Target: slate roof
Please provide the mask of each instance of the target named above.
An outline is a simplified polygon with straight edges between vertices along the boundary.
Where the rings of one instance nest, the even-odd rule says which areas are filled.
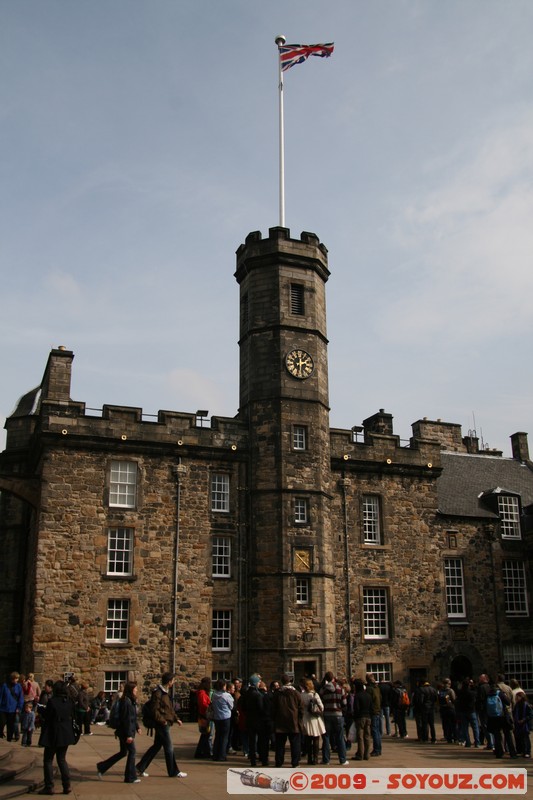
[[[497,515],[479,498],[480,494],[500,489],[502,493],[520,494],[522,507],[533,503],[533,471],[527,466],[515,459],[496,456],[469,454],[441,451],[443,471],[437,482],[439,512],[448,515],[496,519]]]

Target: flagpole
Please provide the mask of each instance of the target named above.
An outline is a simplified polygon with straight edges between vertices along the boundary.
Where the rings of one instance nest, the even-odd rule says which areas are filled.
[[[281,66],[281,60],[279,52],[279,47],[286,43],[286,37],[283,35],[278,35],[275,40],[278,50],[279,88],[279,223],[280,227],[285,227],[285,192],[284,187],[285,177],[284,173],[285,169],[284,160],[284,118],[283,95],[283,78]]]

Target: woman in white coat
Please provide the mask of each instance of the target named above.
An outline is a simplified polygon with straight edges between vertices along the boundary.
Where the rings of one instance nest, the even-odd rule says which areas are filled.
[[[312,680],[306,678],[303,682],[302,698],[304,710],[302,723],[303,727],[303,733],[306,738],[306,749],[308,760],[308,764],[313,765],[317,764],[321,745],[321,738],[325,733],[325,726],[323,718],[323,712],[324,708],[322,700],[316,691]]]

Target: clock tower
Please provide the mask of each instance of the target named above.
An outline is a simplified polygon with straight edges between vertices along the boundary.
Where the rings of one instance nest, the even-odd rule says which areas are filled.
[[[264,240],[259,232],[251,233],[238,250],[236,277],[240,287],[240,391],[239,418],[249,424],[250,457],[248,485],[249,495],[246,552],[248,625],[247,646],[250,670],[261,669],[268,676],[292,671],[297,675],[313,672],[319,674],[335,667],[335,544],[331,527],[331,484],[325,286],[329,276],[326,248],[313,233],[302,233],[300,239],[292,239],[287,228],[275,227]]]

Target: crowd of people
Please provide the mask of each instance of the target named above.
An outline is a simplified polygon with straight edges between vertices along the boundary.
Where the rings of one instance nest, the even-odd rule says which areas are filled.
[[[364,678],[338,679],[328,670],[320,683],[314,675],[303,678],[295,687],[289,674],[267,685],[259,673],[254,673],[244,687],[242,680],[229,681],[217,680],[212,687],[210,677],[203,678],[196,694],[199,738],[194,758],[226,762],[228,755],[241,750],[253,765],[269,766],[269,753],[273,750],[275,767],[283,767],[287,740],[289,744],[291,765],[296,768],[304,757],[309,765],[330,763],[334,752],[341,766],[348,764],[347,755],[354,745],[354,760],[360,761],[381,756],[383,741],[387,736],[408,739],[406,719],[414,718],[418,741],[430,744],[437,743],[436,720],[440,719],[443,740],[449,743],[493,751],[495,757],[531,758],[530,730],[533,726],[533,710],[524,691],[514,679],[507,684],[501,674],[494,680],[484,673],[476,681],[467,677],[454,688],[449,678],[433,686],[427,681],[422,681],[410,692],[401,681],[377,681],[374,675],[368,673]]]
[[[451,744],[492,750],[496,758],[531,758],[530,730],[533,726],[533,709],[518,681],[482,674],[477,681],[467,678],[454,687],[448,678],[434,686],[423,680],[409,692],[401,681],[376,680],[373,674],[344,681],[328,670],[321,681],[311,674],[295,683],[288,673],[267,685],[259,673],[253,673],[245,683],[237,677],[234,681],[204,677],[194,692],[194,705],[200,734],[194,758],[225,762],[229,756],[241,751],[253,766],[269,766],[272,751],[275,767],[283,767],[288,743],[291,767],[298,767],[304,758],[308,765],[328,764],[334,756],[343,767],[353,746],[355,762],[380,757],[385,737],[408,738],[406,719],[413,717],[419,742],[430,744],[437,743],[436,721],[440,718],[443,740]],[[57,760],[65,795],[70,793],[70,776],[65,754],[81,735],[92,735],[91,725],[108,725],[114,729],[120,745],[117,753],[95,766],[99,778],[125,757],[124,782],[135,783],[148,776],[147,767],[162,748],[167,772],[170,778],[187,778],[177,764],[171,734],[171,725],[181,725],[174,700],[175,675],[167,671],[140,710],[137,683],[128,682],[110,698],[101,690],[91,699],[88,686],[71,676],[66,680],[46,681],[42,691],[33,674],[23,676],[14,671],[0,688],[0,737],[31,747],[33,733],[39,728],[39,746],[43,747],[44,794],[54,794],[52,759]],[[141,723],[154,733],[154,741],[141,758],[137,760],[135,742]]]

